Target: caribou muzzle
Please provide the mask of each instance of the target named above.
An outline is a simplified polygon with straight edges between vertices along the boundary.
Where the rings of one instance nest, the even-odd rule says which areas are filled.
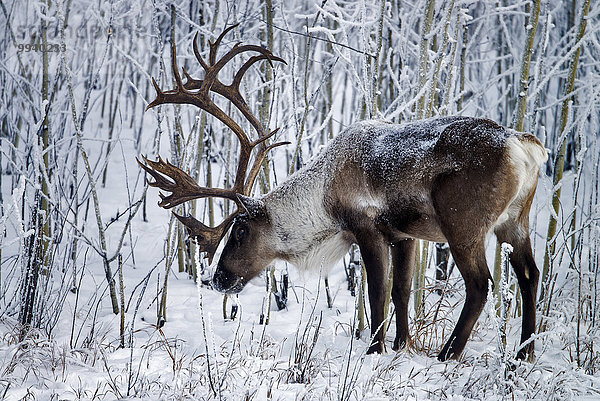
[[[212,284],[213,288],[222,293],[227,294],[236,294],[240,292],[244,288],[246,281],[244,278],[233,273],[224,268],[219,266],[216,270],[213,276],[212,280]]]

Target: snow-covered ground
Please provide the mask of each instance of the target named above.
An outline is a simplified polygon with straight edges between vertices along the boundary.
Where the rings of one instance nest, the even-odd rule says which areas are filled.
[[[122,253],[127,256],[123,265],[126,312],[125,348],[120,348],[119,315],[112,314],[101,259],[91,251],[79,258],[80,271],[86,270],[77,293],[67,292],[62,314],[50,340],[42,332],[34,333],[24,342],[18,342],[14,319],[4,316],[0,322],[0,391],[7,400],[32,399],[225,399],[373,400],[412,399],[598,399],[600,395],[600,378],[588,375],[574,364],[573,348],[576,326],[563,315],[574,305],[571,299],[559,298],[556,319],[549,321],[549,330],[538,337],[536,345],[537,360],[533,363],[515,363],[513,359],[520,332],[520,318],[512,317],[508,323],[508,344],[506,356],[500,352],[498,323],[491,299],[479,321],[460,361],[439,362],[435,357],[453,327],[464,298],[464,286],[456,271],[452,276],[443,299],[432,291],[427,291],[425,317],[417,321],[411,319],[411,347],[397,353],[391,350],[394,333],[393,324],[387,335],[387,354],[366,356],[369,329],[364,330],[359,340],[352,335],[357,329],[357,297],[350,296],[343,265],[333,268],[328,276],[334,307],[328,308],[323,279],[325,272],[316,270],[300,275],[293,266],[278,265],[277,276],[286,270],[290,275],[290,288],[287,309],[279,311],[272,300],[268,326],[259,322],[268,302],[264,276],[254,279],[239,296],[228,300],[227,314],[234,303],[240,308],[234,320],[223,318],[223,296],[203,285],[196,285],[188,275],[169,269],[166,324],[160,329],[156,325],[158,288],[162,286],[165,272],[164,249],[170,214],[156,206],[157,191],[150,189],[147,222],[143,222],[140,213],[134,219]],[[128,180],[133,188],[138,173],[132,143],[124,134],[121,143],[124,150],[113,153],[109,167],[111,179],[99,192],[103,216],[112,216],[123,210],[124,182]],[[549,178],[542,177],[531,219],[548,214],[543,200],[549,188]],[[125,218],[121,218],[108,229],[108,249],[115,245]],[[3,251],[3,256],[18,251],[18,242]],[[89,217],[86,230],[93,233],[95,221]],[[5,199],[10,199],[10,193],[4,188]],[[436,322],[431,320],[439,307]],[[491,237],[489,251],[494,252]]]
[[[276,279],[288,272],[290,285],[286,309],[279,310],[267,292],[265,274],[250,282],[240,295],[224,300],[223,295],[179,272],[169,212],[157,206],[158,190],[148,189],[145,221],[140,208],[124,231],[128,218],[145,192],[143,173],[134,159],[139,155],[173,157],[175,108],[162,107],[160,144],[157,148],[157,109],[142,112],[154,95],[150,77],[170,88],[170,37],[174,33],[179,64],[196,77],[203,76],[190,43],[195,32],[201,33],[201,52],[208,58],[208,39],[214,40],[221,28],[241,23],[222,44],[229,49],[238,40],[262,44],[266,25],[262,1],[54,1],[47,10],[41,1],[0,1],[0,91],[0,164],[2,204],[0,225],[0,400],[438,400],[600,400],[599,301],[597,249],[599,243],[598,126],[598,4],[592,3],[575,93],[565,132],[573,132],[570,166],[562,181],[551,308],[538,304],[538,325],[544,319],[545,330],[536,336],[536,361],[529,363],[514,360],[522,327],[515,295],[505,331],[497,317],[494,299],[490,298],[459,361],[439,362],[436,357],[457,320],[464,298],[464,284],[456,269],[439,296],[429,269],[424,312],[417,318],[411,306],[411,342],[406,350],[391,351],[395,322],[390,315],[384,355],[365,355],[369,344],[368,305],[366,326],[357,339],[359,297],[350,295],[342,262],[328,273],[317,268],[301,274],[292,265],[276,264]],[[432,115],[457,114],[487,117],[508,125],[516,102],[521,54],[530,25],[525,24],[530,1],[500,8],[498,1],[438,1],[435,8],[426,85],[419,82],[421,43],[426,0],[404,2],[274,1],[274,49],[288,64],[276,63],[273,83],[265,82],[258,67],[249,71],[242,90],[256,110],[267,87],[272,88],[270,128],[281,127],[276,139],[294,142],[273,152],[272,182],[284,180],[298,141],[302,150],[301,164],[334,133],[366,114],[403,121],[417,120],[416,106],[426,93]],[[570,57],[577,41],[572,10],[586,2],[549,0],[542,10],[530,73],[525,126],[557,154],[563,139],[557,127]],[[21,287],[27,268],[26,240],[37,234],[30,218],[38,209],[34,197],[44,166],[40,129],[47,104],[50,121],[51,204],[56,244],[51,271],[41,270],[33,329],[20,339]],[[211,133],[213,142],[197,140],[199,115],[192,106],[180,106],[179,112],[188,165],[202,143],[201,176],[204,184],[209,157],[215,183],[223,183],[223,166],[235,157],[227,132],[209,116],[204,139]],[[73,113],[87,116],[81,132],[98,193],[98,212],[105,230],[107,255],[123,255],[121,272],[116,258],[110,263],[125,314],[113,314],[103,262],[96,214],[81,150],[77,146]],[[535,259],[541,271],[551,210],[552,178],[542,173],[530,217]],[[42,53],[23,47],[38,39],[42,19],[49,24],[48,41],[56,46],[65,40],[66,51],[49,54],[48,76],[51,102],[42,101]],[[166,277],[166,323],[156,325]],[[488,265],[494,264],[495,237],[488,238]],[[328,278],[333,307],[327,304],[324,278]],[[234,304],[238,309],[235,319],[223,318],[223,309],[229,318]],[[223,71],[231,78],[238,59]],[[108,167],[106,185],[101,185],[104,163]],[[69,21],[64,33],[60,28],[66,13]],[[380,65],[371,64],[379,47]],[[210,278],[210,266],[201,278]],[[506,349],[500,339],[506,331]],[[379,68],[380,78],[369,75]],[[306,32],[316,35],[311,43]]]

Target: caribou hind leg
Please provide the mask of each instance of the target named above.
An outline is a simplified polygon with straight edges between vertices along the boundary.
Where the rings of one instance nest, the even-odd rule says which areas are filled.
[[[500,243],[505,242],[512,245],[513,250],[510,256],[510,261],[516,274],[520,289],[523,303],[522,314],[522,321],[521,344],[525,343],[535,331],[536,321],[536,301],[539,273],[532,254],[529,235],[524,238],[520,238],[504,230],[506,227],[501,230],[496,230],[496,234]],[[517,359],[528,359],[532,361],[534,357],[534,342],[532,341],[520,349],[517,354]]]
[[[396,336],[392,348],[396,351],[406,346],[409,338],[408,319],[408,305],[411,291],[411,287],[415,258],[416,240],[412,239],[407,239],[392,243],[391,249],[393,270],[393,283],[391,295],[395,306],[396,324]]]
[[[466,296],[463,308],[458,321],[450,337],[439,354],[438,359],[442,361],[449,359],[457,359],[460,355],[464,348],[471,332],[485,304],[487,297],[489,280],[491,279],[485,256],[484,238],[471,247],[453,246],[450,242],[450,248],[457,266],[465,282],[466,290]]]
[[[465,281],[466,295],[464,305],[454,330],[438,356],[439,360],[457,359],[463,350],[471,332],[487,300],[488,286],[491,278],[485,255],[485,239],[487,234],[515,196],[518,184],[507,163],[502,164],[501,160],[485,157],[480,168],[467,170],[438,177],[434,183],[432,198],[441,230],[448,242],[457,267]]]
[[[533,190],[520,209],[521,211],[516,218],[510,219],[493,229],[500,243],[506,242],[514,248],[510,256],[510,261],[516,274],[523,302],[521,344],[525,343],[535,331],[536,323],[536,302],[539,273],[533,257],[529,233],[529,211],[534,194]],[[517,359],[527,359],[531,362],[534,358],[534,342],[532,341],[520,349],[517,354]]]

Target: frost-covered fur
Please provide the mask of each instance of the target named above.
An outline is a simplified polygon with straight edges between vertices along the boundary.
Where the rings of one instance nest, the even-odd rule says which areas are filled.
[[[354,124],[338,136],[303,169],[294,174],[284,183],[262,198],[273,224],[272,243],[280,258],[287,260],[301,269],[321,267],[327,269],[341,258],[355,239],[346,230],[348,224],[332,214],[332,200],[337,202],[334,207],[347,206],[365,218],[374,220],[389,211],[391,202],[403,203],[412,202],[419,213],[434,219],[431,196],[432,182],[438,176],[448,171],[458,171],[478,162],[472,151],[483,145],[495,149],[506,149],[517,179],[514,184],[519,188],[498,220],[487,225],[488,229],[507,220],[516,218],[529,194],[535,190],[539,166],[547,159],[547,152],[533,136],[506,129],[486,120],[479,120],[466,117],[445,117],[425,120],[402,125],[391,124],[383,121],[365,121]],[[406,237],[416,237],[439,241],[446,241],[438,227],[414,227],[411,232],[397,234]],[[478,122],[466,137],[463,131],[459,136],[452,133],[453,126],[472,123]],[[435,152],[442,145],[452,150],[443,157],[436,157]],[[347,172],[353,168],[360,170],[352,175]],[[488,126],[482,127],[481,121],[487,122]]]
[[[396,336],[393,349],[399,349],[408,341],[408,306],[417,239],[448,243],[458,269],[465,280],[467,298],[456,326],[438,357],[441,361],[459,356],[485,303],[490,275],[485,256],[485,235],[493,228],[499,241],[512,244],[514,249],[510,257],[523,295],[523,321],[521,341],[528,344],[517,354],[519,358],[533,355],[533,343],[528,341],[535,329],[535,305],[539,272],[533,258],[528,230],[529,211],[535,191],[539,167],[546,159],[546,151],[535,137],[504,128],[490,120],[466,117],[442,117],[399,125],[378,121],[366,121],[354,124],[341,133],[305,167],[258,201],[241,198],[248,208],[248,215],[237,217],[213,278],[213,286],[223,292],[235,293],[276,258],[287,260],[301,269],[322,267],[325,271],[342,257],[353,242],[359,246],[367,275],[373,342],[367,352],[383,352],[385,337],[378,329],[385,318],[384,304],[388,265],[393,267],[392,299],[396,307]]]
[[[293,175],[283,184],[262,198],[273,226],[272,237],[272,243],[279,257],[292,263],[302,271],[311,268],[327,270],[343,257],[351,245],[351,240],[341,231],[339,226],[326,209],[324,202],[327,182],[330,178],[331,160],[320,153],[307,168],[301,170]]]

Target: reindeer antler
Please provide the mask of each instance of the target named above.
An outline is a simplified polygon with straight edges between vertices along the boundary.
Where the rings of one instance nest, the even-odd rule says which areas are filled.
[[[267,60],[272,66],[272,61],[286,62],[267,49],[261,46],[236,44],[217,61],[218,49],[224,36],[238,25],[233,25],[222,32],[214,43],[209,43],[210,49],[208,63],[201,57],[197,43],[198,35],[194,36],[193,47],[194,55],[204,70],[204,79],[193,79],[184,68],[182,70],[187,82],[182,81],[176,59],[176,46],[174,40],[172,46],[172,69],[176,85],[172,90],[162,91],[154,79],[151,79],[157,94],[156,99],[149,104],[145,110],[163,104],[190,104],[206,111],[221,121],[234,132],[240,143],[240,155],[234,183],[231,189],[200,187],[191,176],[176,166],[159,158],[155,162],[142,157],[145,164],[137,160],[141,167],[153,177],[154,181],[148,180],[148,184],[171,193],[169,195],[160,194],[161,200],[158,205],[168,209],[190,200],[207,197],[219,197],[229,199],[235,202],[237,206],[236,211],[225,218],[221,224],[215,227],[209,227],[192,217],[175,214],[179,221],[186,226],[190,235],[196,238],[201,251],[206,252],[211,261],[218,245],[242,207],[238,195],[250,195],[254,183],[268,151],[290,142],[280,142],[266,145],[266,141],[279,130],[266,131],[250,109],[240,92],[240,83],[248,69],[258,61]],[[249,122],[257,133],[257,140],[251,140],[244,129],[211,100],[211,92],[221,95],[234,105]],[[225,85],[219,80],[218,75],[225,65],[236,56],[248,52],[260,53],[249,58],[235,74],[230,85]],[[252,166],[247,173],[253,149],[258,148]]]

